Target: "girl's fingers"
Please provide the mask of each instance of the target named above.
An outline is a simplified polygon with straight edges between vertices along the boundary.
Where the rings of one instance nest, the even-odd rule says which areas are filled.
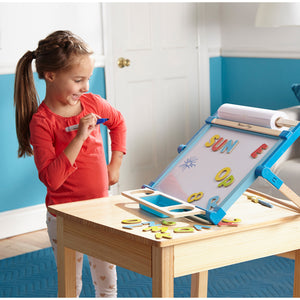
[[[77,133],[77,135],[82,137],[85,140],[89,135],[95,128],[96,127],[97,117],[95,114],[91,113],[91,114],[86,115],[80,119],[79,127]]]
[[[96,125],[97,119],[98,119],[97,115],[96,115],[92,113],[90,114],[89,114],[85,116],[81,119],[84,119],[82,120],[88,123],[88,125]]]
[[[95,126],[99,117],[100,118],[99,116],[93,113],[90,114],[95,123]]]

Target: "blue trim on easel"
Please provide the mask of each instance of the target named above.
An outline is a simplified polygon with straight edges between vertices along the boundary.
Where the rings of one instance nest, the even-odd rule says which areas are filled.
[[[292,127],[289,131],[284,131],[282,135],[284,139],[284,141],[280,144],[278,148],[274,150],[273,155],[269,156],[269,157],[265,162],[265,163],[257,167],[255,171],[256,175],[256,176],[260,176],[264,178],[274,186],[275,188],[280,189],[283,183],[284,182],[269,169],[273,166],[273,165],[286,150],[299,138],[300,134],[300,122],[296,127]]]
[[[279,189],[283,183],[283,181],[271,172],[270,168],[291,145],[297,140],[300,135],[300,123],[295,127],[290,128],[288,131],[282,131],[280,135],[276,136],[245,130],[241,128],[234,128],[227,126],[211,123],[216,116],[211,116],[206,121],[207,124],[202,127],[193,137],[175,159],[161,174],[156,180],[150,183],[150,188],[155,190],[155,188],[178,163],[187,152],[191,150],[194,146],[211,127],[226,128],[235,131],[253,135],[265,137],[269,139],[273,139],[278,141],[272,146],[269,153],[264,156],[250,171],[246,176],[244,176],[237,186],[227,195],[219,205],[210,210],[197,206],[199,208],[205,212],[205,215],[199,215],[195,216],[209,221],[214,224],[218,224],[226,214],[226,212],[241,195],[255,180],[259,176],[261,176],[269,181],[274,186]]]
[[[284,140],[280,146],[275,150],[273,151],[277,153],[275,153],[271,156],[269,158],[264,165],[264,166],[268,167],[272,167],[273,165],[286,150],[299,138],[300,134],[300,123],[295,127],[293,127],[289,130],[291,131],[283,131],[280,137],[284,138]]]
[[[257,176],[260,176],[264,178],[274,186],[275,188],[280,189],[283,183],[283,181],[271,171],[271,169],[262,165],[258,167],[257,166],[256,172]]]
[[[216,207],[212,210],[208,210],[199,206],[194,206],[196,207],[204,211],[205,211],[205,215],[196,215],[196,217],[198,217],[202,219],[206,220],[212,223],[213,224],[218,224],[223,218],[226,214],[226,212],[220,207]]]

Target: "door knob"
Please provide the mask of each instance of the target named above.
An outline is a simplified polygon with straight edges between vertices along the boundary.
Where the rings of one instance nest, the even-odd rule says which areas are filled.
[[[130,60],[128,59],[126,59],[122,57],[120,58],[119,58],[117,63],[119,67],[120,68],[129,67],[130,65]]]

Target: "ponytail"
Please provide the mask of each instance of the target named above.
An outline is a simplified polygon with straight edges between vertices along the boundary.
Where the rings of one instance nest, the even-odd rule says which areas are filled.
[[[16,127],[17,137],[19,142],[18,157],[34,155],[30,143],[30,133],[29,126],[32,116],[37,110],[39,103],[38,95],[36,91],[34,81],[32,69],[32,61],[35,59],[36,70],[40,79],[45,79],[44,74],[47,72],[54,72],[66,70],[70,68],[74,62],[74,57],[81,55],[91,55],[93,53],[86,43],[70,31],[59,30],[54,32],[46,37],[45,39],[39,41],[38,48],[34,51],[27,51],[19,61],[16,68],[14,95],[14,102],[16,110]]]
[[[30,144],[30,135],[29,124],[31,120],[32,116],[37,110],[39,101],[34,82],[33,74],[31,65],[33,60],[35,57],[35,52],[29,51],[24,54],[24,55],[19,61],[17,65],[16,70],[14,90],[14,98],[16,127],[16,131],[19,144],[18,153],[18,157],[26,156],[26,155],[30,156],[34,154]]]

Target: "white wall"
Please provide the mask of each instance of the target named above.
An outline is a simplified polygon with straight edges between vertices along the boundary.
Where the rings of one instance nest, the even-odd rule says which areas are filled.
[[[199,14],[198,29],[199,27],[199,41],[200,47],[202,47],[201,51],[207,51],[209,57],[220,56],[221,52],[221,27],[220,23],[221,11],[221,7],[220,3],[206,3],[204,4],[198,4],[200,13]],[[205,39],[205,42],[202,40]]]
[[[205,29],[202,30],[206,37],[207,48],[210,57],[215,56],[262,57],[295,58],[300,58],[300,27],[262,28],[255,27],[255,19],[256,13],[259,3],[235,2],[223,2],[221,3],[205,3],[204,8],[205,12],[200,17],[200,26],[205,24]]]
[[[64,29],[70,30],[84,39],[91,47],[95,51],[97,67],[102,64],[103,56],[102,17],[102,7],[101,3],[88,3],[0,3],[0,74],[10,73],[14,73],[16,63],[21,56],[28,50],[35,50],[39,41],[55,30]]]
[[[246,3],[237,2],[233,3],[220,3],[220,22],[221,34],[222,56],[270,57],[287,58],[300,58],[300,27],[262,28],[254,27],[255,19],[258,3]]]

